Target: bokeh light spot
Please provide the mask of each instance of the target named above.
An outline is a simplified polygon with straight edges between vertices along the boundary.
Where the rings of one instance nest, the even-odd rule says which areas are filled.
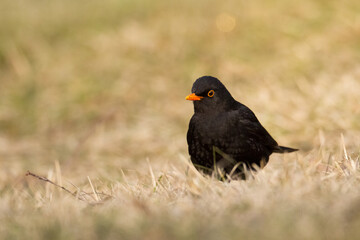
[[[234,17],[227,13],[222,13],[218,15],[216,19],[216,26],[219,31],[224,32],[229,32],[233,31],[236,25],[236,21],[235,17]]]

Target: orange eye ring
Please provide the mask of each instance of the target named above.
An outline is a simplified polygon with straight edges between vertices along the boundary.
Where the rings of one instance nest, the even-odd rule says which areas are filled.
[[[214,90],[210,90],[207,95],[209,96],[207,97],[213,97],[215,93]]]

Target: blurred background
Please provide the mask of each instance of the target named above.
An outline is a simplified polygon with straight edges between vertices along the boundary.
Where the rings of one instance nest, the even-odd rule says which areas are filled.
[[[323,144],[330,150],[338,151],[340,133],[344,133],[350,153],[359,152],[360,110],[360,14],[360,3],[356,0],[343,1],[323,0],[288,1],[284,0],[262,1],[170,1],[124,0],[88,1],[1,0],[0,29],[0,141],[1,181],[3,185],[12,177],[22,175],[27,169],[45,173],[57,161],[68,177],[87,174],[116,180],[120,168],[136,170],[145,166],[147,157],[154,164],[177,163],[180,155],[187,156],[186,132],[193,109],[192,103],[184,100],[196,78],[210,74],[222,80],[236,99],[250,107],[277,141],[282,144],[301,149],[304,154]]]

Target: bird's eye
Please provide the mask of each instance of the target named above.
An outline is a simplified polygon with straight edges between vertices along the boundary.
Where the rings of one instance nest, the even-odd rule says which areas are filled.
[[[214,90],[210,90],[207,95],[209,96],[207,97],[213,97],[215,93]]]

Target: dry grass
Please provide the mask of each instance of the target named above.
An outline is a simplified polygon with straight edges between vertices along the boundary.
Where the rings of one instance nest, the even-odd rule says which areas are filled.
[[[1,0],[0,9],[0,238],[11,239],[245,239],[358,239],[360,235],[360,169],[359,165],[360,127],[360,2],[356,0],[342,1],[308,0],[297,2],[283,0],[263,1],[183,1],[176,3],[161,1],[47,1]],[[280,144],[301,148],[300,152],[283,156],[274,154],[266,168],[247,181],[220,182],[200,175],[189,166],[185,136],[187,125],[193,110],[191,104],[184,100],[194,80],[201,75],[214,75],[222,80],[236,98],[254,110],[263,124]],[[28,170],[72,191],[73,195],[54,185],[25,174]]]

